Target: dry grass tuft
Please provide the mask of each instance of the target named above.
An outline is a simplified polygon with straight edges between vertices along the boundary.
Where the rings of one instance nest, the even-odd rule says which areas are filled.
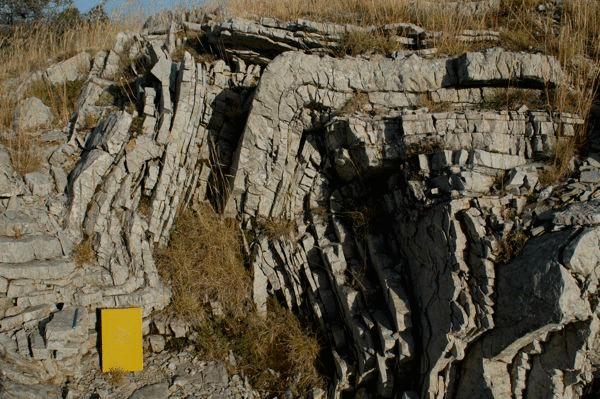
[[[133,137],[136,137],[142,133],[143,129],[142,130],[145,117],[143,116],[138,116],[134,118],[133,118],[132,122],[130,126],[130,133],[131,131]]]
[[[233,351],[242,355],[240,367],[247,375],[251,376],[251,383],[260,389],[272,393],[283,394],[286,387],[296,375],[301,376],[298,384],[299,390],[304,391],[316,386],[322,386],[323,381],[316,371],[315,366],[320,348],[319,342],[314,335],[306,332],[297,319],[292,313],[278,305],[275,301],[271,301],[269,316],[265,319],[255,317],[249,318],[248,329],[233,342]],[[269,370],[275,371],[275,376]]]
[[[24,227],[20,225],[13,225],[12,230],[13,236],[16,240],[20,240],[24,235]]]
[[[431,93],[421,93],[417,98],[417,102],[416,106],[419,108],[426,107],[428,108],[429,112],[433,113],[453,111],[455,105],[451,102],[444,102],[446,101],[439,102],[435,102],[431,97]]]
[[[509,262],[513,259],[521,254],[524,247],[528,240],[527,235],[521,230],[517,230],[515,231],[511,231],[506,234],[499,243],[498,250],[496,256],[497,262],[505,264]]]
[[[76,245],[73,251],[73,256],[76,264],[79,266],[89,263],[92,261],[94,253],[90,237],[86,237],[83,241]]]
[[[152,202],[151,198],[145,195],[142,195],[139,201],[137,209],[140,214],[146,217],[150,217],[151,216],[152,208]]]
[[[226,316],[234,318],[242,318],[249,310],[251,302],[251,280],[244,267],[239,238],[239,231],[235,221],[218,217],[209,206],[203,206],[201,213],[185,212],[179,217],[172,230],[170,244],[167,248],[158,252],[158,262],[163,279],[170,281],[174,291],[173,306],[176,313],[185,317],[197,325],[201,324],[211,315],[210,302],[219,302],[226,310]]]
[[[93,129],[99,122],[101,118],[101,114],[86,113],[84,118],[82,122],[82,128],[85,129]]]
[[[40,169],[42,165],[43,161],[41,148],[42,144],[36,136],[22,131],[19,131],[13,135],[9,134],[1,138],[0,139],[0,144],[4,145],[8,150],[13,167],[18,172],[23,175]]]
[[[123,369],[119,368],[112,368],[107,372],[108,380],[112,385],[120,385],[125,383],[125,372]]]
[[[223,360],[231,350],[236,355],[237,369],[249,377],[252,386],[264,393],[282,395],[292,380],[298,377],[297,388],[300,393],[305,393],[313,387],[322,387],[324,383],[316,368],[320,346],[315,334],[307,330],[289,310],[283,308],[273,300],[268,303],[269,311],[267,318],[260,317],[254,312],[250,313],[243,320],[221,319],[215,323],[202,325],[198,330],[199,334],[196,349],[205,357],[216,360]]]
[[[364,92],[355,92],[352,96],[344,105],[338,112],[343,115],[363,111],[370,103],[368,93]]]
[[[173,299],[172,308],[180,317],[184,317],[197,327],[198,337],[194,346],[206,358],[223,361],[231,350],[237,357],[237,367],[249,377],[254,387],[272,393],[282,394],[289,383],[296,375],[300,375],[299,390],[306,390],[315,386],[322,386],[322,380],[315,368],[316,361],[320,346],[313,334],[307,333],[292,313],[271,301],[267,318],[259,316],[254,307],[251,294],[251,276],[244,266],[240,233],[236,221],[217,216],[208,205],[203,205],[197,214],[187,211],[180,216],[173,229],[169,246],[158,253],[158,265],[163,278],[170,281],[173,289]],[[214,312],[215,306],[220,312]]]
[[[382,54],[387,55],[397,50],[403,46],[391,36],[381,32],[359,31],[349,31],[342,36],[338,50],[338,55],[351,55],[353,56],[363,54],[370,51]]]
[[[0,131],[6,131],[12,129],[13,113],[15,108],[17,104],[16,100],[10,96],[6,93],[2,93],[0,96]]]
[[[486,109],[505,110],[515,110],[524,105],[531,109],[547,109],[551,107],[545,93],[538,90],[507,87],[507,88],[496,88],[493,93],[481,106]]]
[[[41,79],[32,83],[26,91],[24,97],[38,97],[43,103],[49,107],[57,118],[56,122],[61,126],[66,125],[70,119],[85,81],[81,80],[75,81],[68,81],[61,84],[52,84],[43,79]]]
[[[276,239],[284,237],[288,237],[292,236],[297,227],[296,221],[291,219],[277,218],[266,218],[257,220],[258,228],[264,232],[268,236],[272,239]]]
[[[189,52],[196,61],[201,63],[205,62],[209,63],[215,60],[216,56],[208,51],[207,46],[205,46],[204,41],[205,34],[191,31],[185,31],[181,37],[182,41],[182,45],[174,50],[171,56],[173,60],[179,62],[183,57],[185,51]]]
[[[555,184],[563,180],[574,172],[573,167],[573,159],[580,150],[581,144],[578,144],[577,138],[573,139],[569,138],[562,138],[564,139],[557,142],[555,150],[544,169],[540,172],[539,177],[540,184],[543,186],[547,186]]]

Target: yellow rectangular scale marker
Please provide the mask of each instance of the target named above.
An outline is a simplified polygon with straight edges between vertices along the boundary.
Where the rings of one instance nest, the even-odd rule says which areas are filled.
[[[101,309],[101,333],[102,355],[102,371],[107,372],[113,369],[119,369],[123,371],[139,371],[143,370],[142,318],[142,308],[121,308],[119,309]]]

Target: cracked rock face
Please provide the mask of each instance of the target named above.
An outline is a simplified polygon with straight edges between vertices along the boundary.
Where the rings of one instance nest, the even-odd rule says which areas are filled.
[[[481,105],[498,86],[514,84],[537,93],[545,84],[558,85],[565,79],[559,63],[553,57],[494,49],[438,59],[414,52],[393,58],[336,58],[297,51],[298,47],[328,49],[338,41],[341,27],[304,21],[291,24],[266,19],[202,23],[191,14],[180,23],[188,29],[207,31],[209,41],[225,37],[227,60],[195,60],[188,51],[176,62],[169,54],[177,45],[174,23],[165,31],[120,37],[112,51],[98,54],[92,63],[68,137],[52,144],[41,171],[21,176],[12,168],[8,151],[0,147],[0,360],[7,393],[22,391],[31,396],[55,394],[50,383],[70,380],[73,392],[81,393],[87,383],[104,390],[107,384],[89,377],[97,354],[96,308],[142,306],[148,344],[158,365],[164,363],[165,336],[185,337],[190,331],[178,321],[164,322],[150,315],[170,303],[170,288],[160,280],[153,258],[153,248],[167,245],[172,224],[182,209],[206,201],[257,234],[251,245],[254,298],[259,312],[266,311],[266,298],[272,294],[294,311],[314,319],[326,341],[325,360],[331,367],[329,398],[350,394],[410,398],[579,398],[592,380],[598,346],[597,306],[600,229],[597,214],[600,187],[593,177],[600,169],[593,156],[579,164],[579,179],[541,191],[538,157],[551,153],[584,122],[576,115],[521,108],[517,111],[483,110]],[[257,396],[238,376],[228,377],[223,365],[203,364],[206,374],[179,373],[181,362],[173,360],[169,379],[158,372],[125,390],[133,397],[203,395],[209,382],[226,397]],[[113,89],[120,58],[126,50],[146,60],[149,72],[134,79],[134,107],[116,110],[99,100]],[[282,237],[261,234],[261,221],[294,221],[294,231]],[[403,24],[389,28],[423,48],[428,34],[418,27]],[[451,104],[444,112],[434,112],[422,104],[423,95],[435,104]],[[84,128],[87,115],[100,116],[94,129]],[[517,237],[532,237],[520,252]],[[78,252],[87,246],[91,255],[82,261]],[[81,324],[68,326],[76,313]]]

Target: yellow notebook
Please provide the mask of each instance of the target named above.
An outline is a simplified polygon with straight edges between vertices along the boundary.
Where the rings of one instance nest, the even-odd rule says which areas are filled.
[[[142,316],[142,308],[121,308],[119,309],[101,309],[101,316],[102,371],[107,372],[115,369],[125,371],[139,371],[143,370]]]

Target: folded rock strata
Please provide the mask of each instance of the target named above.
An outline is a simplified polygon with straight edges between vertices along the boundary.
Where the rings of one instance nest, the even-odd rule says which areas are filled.
[[[27,386],[77,373],[77,363],[85,353],[96,353],[96,311],[98,307],[143,306],[147,333],[152,310],[167,306],[171,290],[158,277],[152,249],[167,245],[171,227],[180,210],[207,200],[218,210],[239,218],[243,228],[255,230],[257,238],[252,244],[255,300],[259,311],[266,312],[266,298],[273,293],[292,310],[313,317],[323,333],[332,370],[329,397],[355,393],[385,397],[431,398],[580,397],[592,379],[593,351],[597,350],[598,221],[595,216],[600,187],[587,175],[600,167],[590,160],[577,186],[565,185],[560,198],[550,197],[556,207],[575,199],[580,203],[559,211],[533,213],[524,206],[538,183],[538,156],[551,153],[585,123],[576,115],[521,108],[517,111],[487,110],[480,106],[495,93],[495,85],[513,85],[539,94],[540,88],[565,83],[565,75],[554,57],[493,49],[450,57],[401,56],[341,59],[296,51],[298,47],[329,48],[323,41],[337,43],[343,27],[300,21],[291,25],[272,20],[211,22],[208,27],[190,17],[180,23],[223,40],[232,59],[196,60],[187,52],[175,63],[168,48],[177,47],[172,20],[167,31],[120,37],[114,49],[95,58],[70,128],[70,138],[53,147],[41,174],[22,177],[12,168],[7,150],[0,148],[0,345],[3,378]],[[99,101],[116,86],[112,80],[127,47],[150,66],[133,81],[133,107],[115,110]],[[533,236],[520,256],[506,263],[500,256],[504,238],[517,231]],[[294,220],[296,228],[280,238],[261,233],[261,223]],[[427,36],[419,27],[408,25],[394,27],[416,41]],[[450,103],[448,110],[436,113],[423,106],[423,95],[435,104]],[[92,257],[76,264],[76,248],[90,246]],[[86,114],[101,116],[94,129],[85,129]],[[289,33],[303,30],[319,34],[313,47],[307,45],[310,36]],[[66,328],[75,313],[80,316],[78,328]],[[185,336],[187,328],[170,326],[176,336]],[[151,346],[160,347],[163,340],[154,333]],[[159,334],[166,334],[166,327],[154,322]],[[76,164],[68,169],[69,156]]]

